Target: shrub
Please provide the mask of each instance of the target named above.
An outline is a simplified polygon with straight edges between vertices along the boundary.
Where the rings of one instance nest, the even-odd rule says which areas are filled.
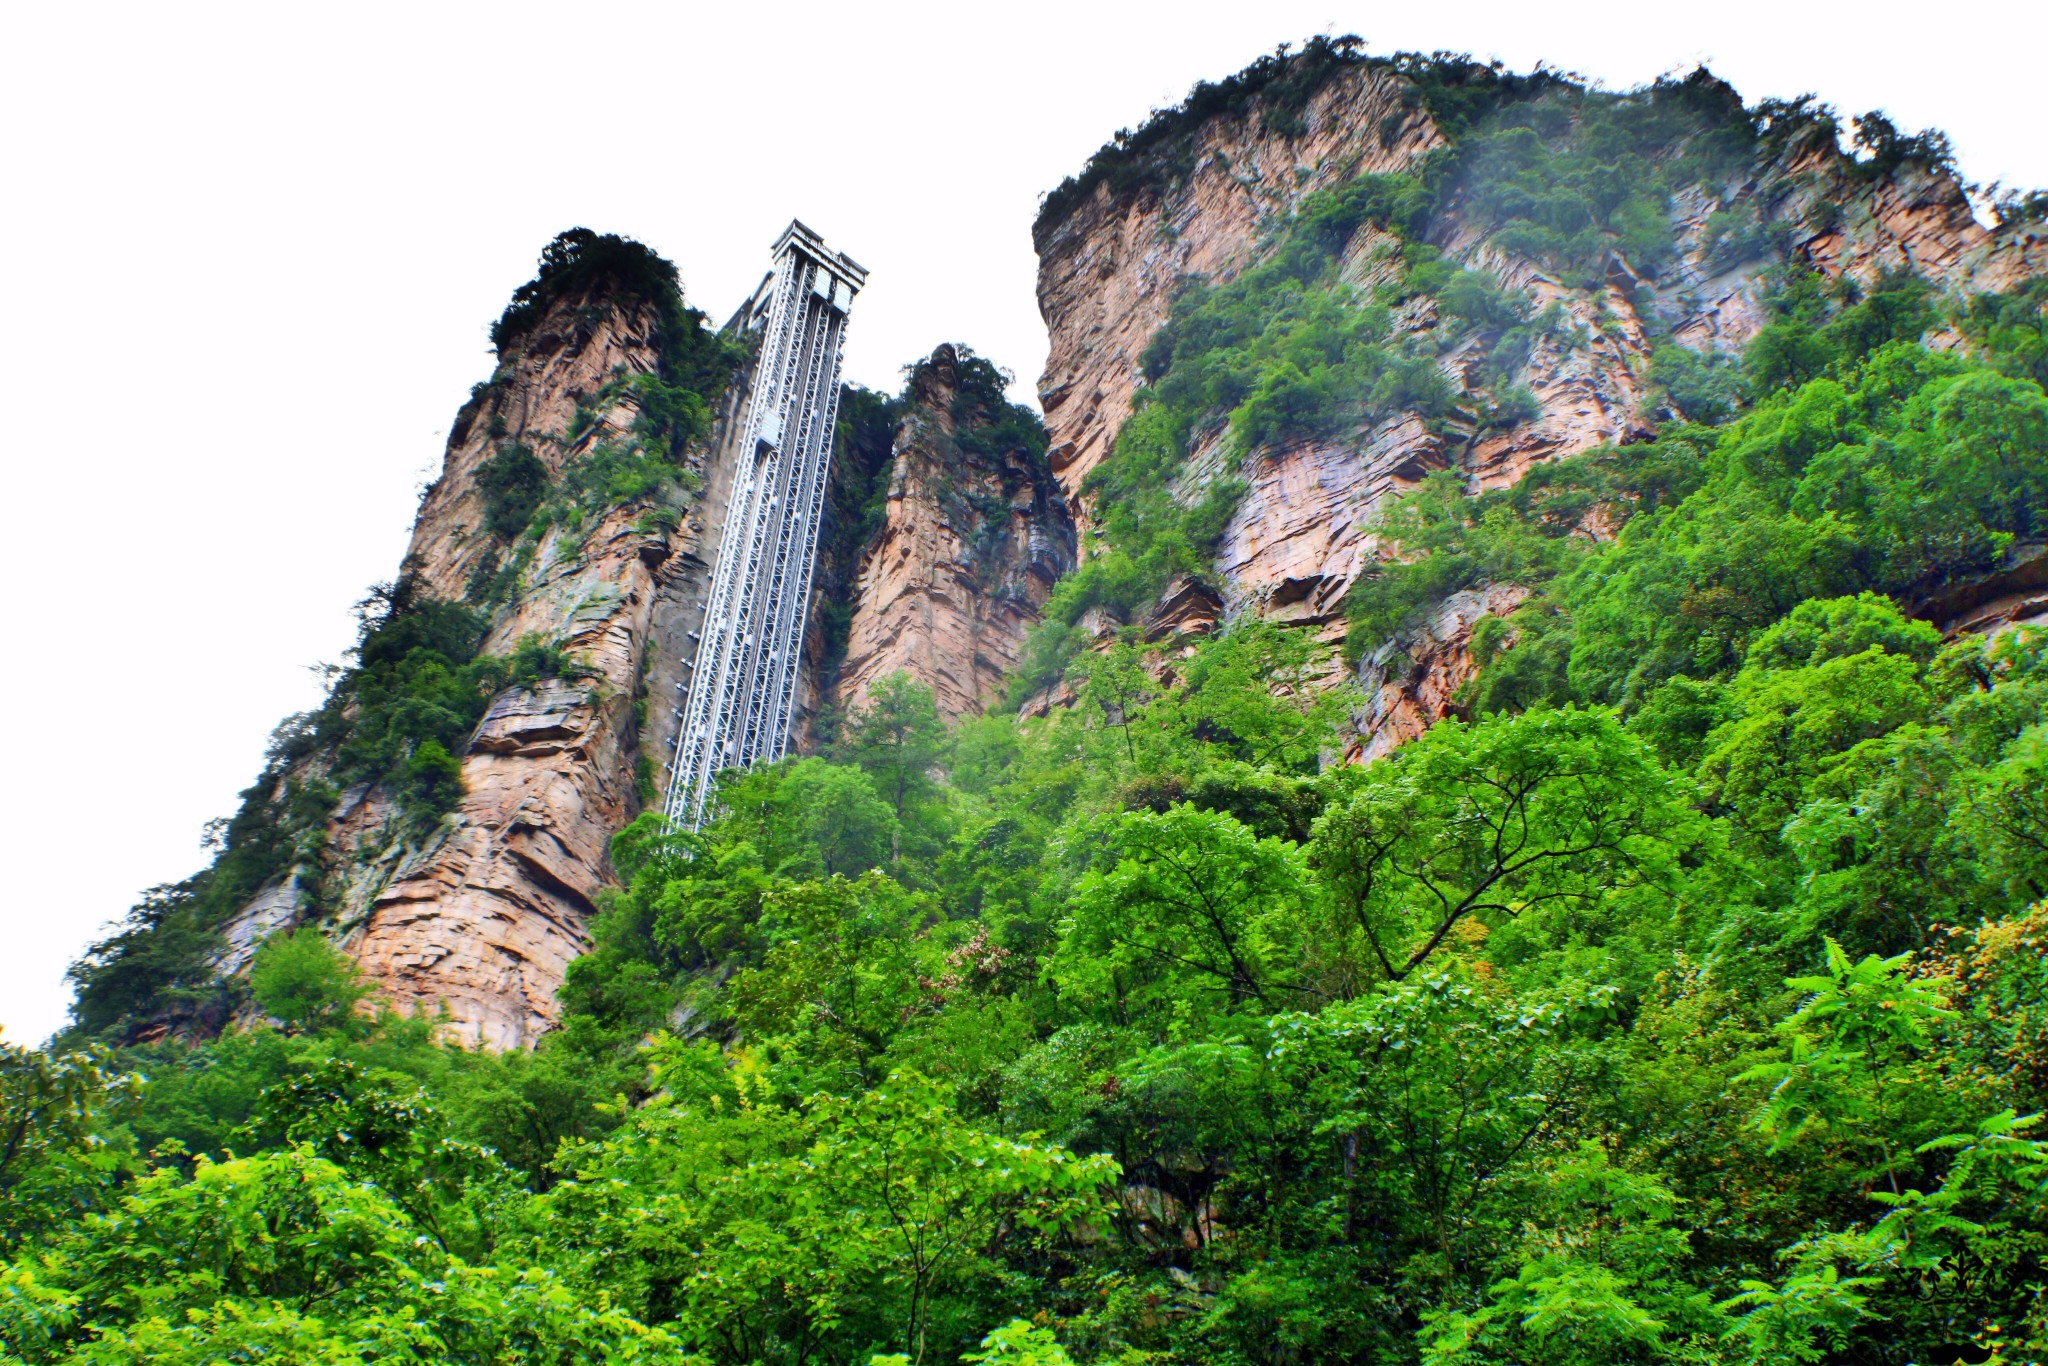
[[[250,991],[257,1005],[289,1032],[308,1033],[343,1027],[352,1021],[356,1005],[373,990],[360,977],[353,961],[343,956],[318,929],[304,928],[274,935],[261,945],[249,966]]]
[[[485,525],[495,535],[508,542],[519,538],[550,486],[547,468],[526,445],[514,443],[502,447],[498,453],[477,468],[476,483],[485,503]]]
[[[671,301],[680,302],[679,278],[675,266],[636,240],[579,227],[562,232],[544,248],[535,278],[517,289],[504,312],[491,329],[491,341],[502,355],[510,344],[523,336],[538,322],[552,302],[602,290],[616,298],[637,298],[665,310]]]

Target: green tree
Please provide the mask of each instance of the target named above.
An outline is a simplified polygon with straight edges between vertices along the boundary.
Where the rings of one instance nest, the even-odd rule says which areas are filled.
[[[990,1287],[1000,1251],[1054,1236],[1093,1214],[1117,1170],[1111,1161],[984,1132],[961,1122],[943,1090],[914,1074],[899,1074],[850,1099],[820,1094],[796,1104],[775,1101],[767,1077],[712,1050],[663,1042],[654,1051],[664,1091],[615,1136],[578,1156],[578,1180],[565,1183],[547,1198],[604,1264],[607,1278],[638,1281],[637,1295],[662,1309],[678,1335],[716,1362],[794,1361],[855,1347],[899,1347],[914,1360],[924,1360],[936,1328],[943,1327],[947,1354],[973,1340],[949,1291]]]
[[[141,1075],[120,1070],[108,1050],[96,1047],[56,1054],[0,1043],[0,1254],[8,1253],[24,1241],[106,1203],[136,1164],[132,1143],[122,1126],[139,1107],[146,1083]]]
[[[201,1158],[189,1176],[171,1167],[139,1178],[109,1213],[91,1216],[56,1243],[37,1268],[8,1267],[0,1309],[17,1361],[204,1364],[241,1359],[276,1359],[348,1366],[367,1361],[444,1362],[473,1366],[559,1366],[594,1358],[623,1362],[673,1359],[674,1343],[540,1268],[473,1265],[451,1257],[375,1185],[352,1181],[339,1167],[301,1151],[288,1150],[218,1163]],[[29,1334],[18,1334],[25,1297],[38,1316]]]
[[[746,1038],[802,1041],[807,1058],[837,1067],[868,1068],[925,1003],[928,988],[920,981],[926,962],[918,938],[934,916],[932,904],[877,871],[853,879],[840,877],[779,887],[764,898],[762,915],[769,946],[759,965],[735,974],[727,993],[734,1022]]]
[[[1332,1181],[1344,1240],[1384,1240],[1394,1274],[1447,1290],[1471,1267],[1490,1258],[1506,1230],[1518,1227],[1529,1211],[1526,1187],[1506,1179],[1583,1123],[1613,1064],[1601,1037],[1615,1013],[1616,991],[1606,986],[1542,995],[1515,995],[1468,974],[1431,971],[1379,986],[1356,1000],[1273,1021],[1272,1055],[1307,1093],[1317,1132],[1335,1141],[1341,1155]]]
[[[498,453],[477,468],[476,483],[485,503],[485,525],[495,535],[506,542],[517,541],[548,491],[549,473],[544,463],[526,445],[513,443],[501,448]]]
[[[475,1256],[488,1253],[494,1239],[489,1209],[508,1175],[493,1153],[455,1139],[444,1115],[424,1088],[402,1073],[364,1066],[349,1058],[327,1058],[305,1067],[263,1093],[250,1120],[237,1136],[263,1150],[290,1150],[319,1156],[383,1193],[403,1210],[411,1223],[451,1254]]]
[[[736,837],[751,842],[765,871],[780,877],[852,876],[891,863],[900,846],[903,823],[890,802],[876,790],[877,778],[860,768],[831,763],[814,755],[772,768],[729,773],[720,782],[717,801],[731,816],[720,831],[720,848]]]
[[[889,802],[900,822],[916,803],[928,800],[933,790],[931,772],[941,754],[944,732],[929,689],[913,681],[907,673],[897,672],[877,681],[848,722],[842,746],[845,757],[873,776],[882,797]]]
[[[1790,671],[1739,678],[1731,708],[1736,714],[1708,735],[1700,773],[1711,797],[1728,811],[1738,828],[1766,847],[1833,765],[1863,742],[1878,739],[1904,724],[1926,718],[1932,701],[1920,680],[1921,667],[1910,656],[1892,655],[1875,646],[1861,653]]]
[[[1657,1176],[1617,1168],[1597,1143],[1582,1142],[1576,1151],[1545,1164],[1540,1187],[1529,1192],[1530,1223],[1525,1226],[1515,1274],[1493,1283],[1481,1308],[1432,1314],[1423,1336],[1422,1360],[1429,1366],[1484,1362],[1593,1363],[1689,1359],[1723,1327],[1709,1296],[1673,1277],[1688,1259],[1684,1231],[1672,1225],[1677,1199]]]
[[[1402,981],[1440,954],[1461,924],[1471,921],[1497,933],[1521,920],[1529,943],[1614,932],[1614,908],[1645,897],[1667,908],[1680,889],[1679,857],[1702,837],[1684,785],[1663,772],[1652,754],[1609,712],[1568,707],[1466,723],[1447,721],[1362,775],[1352,796],[1331,805],[1316,825],[1314,859],[1327,895],[1331,942],[1348,956],[1352,995],[1370,980]]]
[[[1102,830],[1099,863],[1076,886],[1051,969],[1062,990],[1121,1023],[1145,1023],[1157,1029],[1179,1008],[1270,1013],[1296,1003],[1309,988],[1298,972],[1309,924],[1302,912],[1313,885],[1299,850],[1279,839],[1261,839],[1230,815],[1180,804],[1160,813],[1140,810],[1110,819]]]
[[[1895,1182],[1900,1134],[1896,1082],[1933,1041],[1935,1027],[1948,1012],[1937,983],[1913,980],[1906,974],[1910,954],[1881,960],[1874,954],[1853,963],[1839,944],[1827,940],[1825,974],[1788,978],[1786,986],[1807,994],[1799,1009],[1777,1027],[1786,1044],[1784,1060],[1757,1064],[1737,1080],[1770,1083],[1768,1098],[1754,1121],[1781,1148],[1818,1131],[1846,1129],[1870,1142],[1882,1154],[1871,1175]]]
[[[358,1024],[357,1006],[374,992],[362,979],[353,961],[340,953],[320,930],[306,927],[270,937],[259,947],[249,966],[249,983],[256,1005],[290,1033],[314,1033],[330,1030],[346,1030]]]

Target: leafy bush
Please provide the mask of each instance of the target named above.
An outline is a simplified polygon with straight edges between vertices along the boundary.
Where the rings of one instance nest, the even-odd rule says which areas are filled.
[[[1860,154],[1855,164],[1859,174],[1868,179],[1889,177],[1908,163],[1932,172],[1953,175],[1955,170],[1954,153],[1949,137],[1938,130],[1929,129],[1912,136],[1904,135],[1882,111],[1871,111],[1854,120],[1853,145]]]
[[[1666,403],[1683,420],[1711,425],[1723,422],[1732,417],[1740,397],[1740,381],[1733,359],[1713,352],[1704,354],[1666,342],[1655,347],[1647,375]]]
[[[498,453],[477,468],[476,483],[485,503],[485,525],[493,534],[506,541],[517,540],[545,496],[549,483],[548,469],[527,446],[515,443],[501,448]]]
[[[2030,378],[2048,388],[2048,281],[2032,280],[2007,294],[1981,294],[1970,300],[1960,320],[1963,331],[1989,354],[1992,363],[2004,373],[2020,378]]]
[[[616,298],[637,299],[668,313],[680,305],[680,284],[675,266],[635,240],[578,227],[561,233],[542,251],[537,277],[515,290],[510,303],[491,329],[492,344],[502,353],[537,324],[554,302],[600,293]]]
[[[250,992],[257,1006],[290,1032],[315,1032],[348,1026],[358,1003],[371,993],[351,961],[340,954],[317,929],[303,928],[273,936],[259,948],[249,968]]]
[[[1638,273],[1654,277],[1666,266],[1673,252],[1673,231],[1666,212],[1670,191],[1747,158],[1752,136],[1747,117],[1717,101],[1700,99],[1698,86],[1665,83],[1620,97],[1561,85],[1541,95],[1505,105],[1463,137],[1441,169],[1442,194],[1499,245],[1550,265],[1581,285],[1596,286],[1610,251],[1618,251]]]

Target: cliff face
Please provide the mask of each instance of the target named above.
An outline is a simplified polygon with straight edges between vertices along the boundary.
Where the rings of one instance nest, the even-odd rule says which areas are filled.
[[[659,304],[601,283],[548,298],[517,336],[501,343],[501,365],[457,416],[441,474],[423,499],[403,569],[410,599],[478,604],[487,622],[478,655],[509,658],[526,642],[542,642],[561,663],[493,693],[458,758],[461,795],[450,812],[423,834],[387,782],[361,782],[342,790],[309,860],[262,894],[226,928],[225,971],[239,970],[264,934],[300,920],[319,924],[354,956],[382,997],[403,1010],[445,1011],[453,1037],[497,1049],[528,1045],[557,1017],[556,993],[567,965],[585,946],[583,927],[610,876],[608,840],[639,811],[642,746],[658,755],[659,728],[644,725],[646,688],[677,672],[672,658],[655,679],[651,652],[677,654],[704,571],[702,510],[674,484],[661,493],[614,500],[598,494],[518,537],[492,528],[485,466],[510,449],[531,455],[551,489],[573,488],[578,471],[646,441],[643,392],[631,380],[660,371],[666,314]],[[710,443],[696,442],[681,452],[674,474],[683,486],[704,484]],[[313,753],[289,777],[301,782],[322,777],[336,756]]]
[[[811,611],[807,620],[790,733],[790,748],[805,755],[816,751],[834,724],[838,706],[834,686],[844,663],[852,619],[861,602],[855,588],[867,547],[883,523],[889,482],[894,465],[894,438],[900,401],[894,397],[850,384],[843,389],[832,465],[813,574]]]
[[[636,813],[634,704],[669,535],[642,525],[644,507],[613,508],[587,529],[553,528],[543,540],[521,592],[491,626],[483,652],[501,655],[527,635],[557,642],[593,670],[589,677],[510,688],[494,698],[461,759],[462,797],[454,814],[424,846],[392,860],[387,852],[367,865],[343,905],[342,918],[362,917],[346,941],[385,996],[401,1006],[445,1007],[459,1035],[497,1049],[526,1044],[555,1017],[555,995],[568,962],[585,947],[581,929],[609,875],[609,837]],[[621,438],[632,427],[638,404],[620,400],[578,441],[564,441],[577,409],[618,373],[651,373],[655,364],[650,309],[586,299],[558,303],[525,343],[450,451],[446,469],[424,501],[408,555],[423,579],[446,596],[457,597],[479,551],[476,467],[493,443],[487,434],[501,420],[510,439],[525,439],[554,474],[600,441]]]
[[[267,934],[314,923],[351,953],[385,1002],[445,1016],[450,1036],[495,1050],[531,1045],[558,1017],[556,994],[612,873],[609,840],[639,813],[666,767],[734,465],[723,443],[739,417],[748,361],[671,453],[656,418],[681,403],[674,353],[679,328],[713,348],[674,304],[605,280],[541,295],[501,344],[501,364],[456,418],[441,475],[424,497],[386,625],[430,609],[468,613],[481,632],[464,687],[484,689],[477,721],[453,744],[453,809],[424,824],[406,789],[409,767],[343,785],[349,740],[379,703],[362,673],[345,680],[328,708],[326,740],[273,776],[275,804],[325,783],[340,790],[288,873],[272,878],[225,926],[218,971],[240,973]],[[994,697],[1053,582],[1074,566],[1074,537],[1035,416],[1004,401],[1000,373],[987,362],[947,345],[917,367],[902,399],[848,391],[816,581],[801,702],[807,724],[816,698],[857,710],[873,681],[901,669],[932,688],[944,715],[978,713]],[[513,513],[504,508],[508,461],[531,494]]]
[[[1249,610],[1341,640],[1344,598],[1379,549],[1367,528],[1378,507],[1434,470],[1455,469],[1472,491],[1512,484],[1543,461],[1642,436],[1671,411],[1649,374],[1661,344],[1725,362],[1766,324],[1770,270],[1782,262],[1869,286],[1891,271],[1917,273],[1946,297],[2005,288],[2048,271],[2048,231],[2037,224],[1992,232],[1977,222],[1955,178],[1910,161],[1877,175],[1839,151],[1832,130],[1802,129],[1674,190],[1653,269],[1637,269],[1617,242],[1593,271],[1562,272],[1490,225],[1474,205],[1487,187],[1443,168],[1455,137],[1433,116],[1429,90],[1389,63],[1340,64],[1305,101],[1282,80],[1199,119],[1183,114],[1172,138],[1139,149],[1054,196],[1037,226],[1040,307],[1051,338],[1041,390],[1055,469],[1084,530],[1091,522],[1083,481],[1108,456],[1146,378],[1146,351],[1188,285],[1226,283],[1280,250],[1289,221],[1317,191],[1386,171],[1455,178],[1408,241],[1489,277],[1543,323],[1509,373],[1499,373],[1485,328],[1445,342],[1439,300],[1381,289],[1400,278],[1404,240],[1368,220],[1341,247],[1341,276],[1359,302],[1392,297],[1392,341],[1432,354],[1457,403],[1449,413],[1393,410],[1336,437],[1262,443],[1235,461],[1246,488],[1218,541],[1211,577],[1227,615]],[[1472,666],[1463,645],[1473,604],[1458,601],[1361,662],[1359,680],[1373,701],[1356,719],[1359,753],[1376,754],[1442,716]],[[1230,435],[1219,420],[1194,430],[1180,486],[1187,502],[1228,466]],[[1500,413],[1493,400],[1506,384],[1528,392],[1528,411]],[[1731,90],[1707,80],[1703,97],[1742,115]],[[1692,133],[1648,154],[1674,162],[1690,154]]]
[[[1074,567],[1075,537],[1059,488],[1026,423],[985,380],[978,385],[953,346],[943,345],[913,370],[895,431],[882,522],[860,557],[844,659],[832,684],[832,699],[841,710],[857,710],[874,682],[899,670],[931,688],[940,714],[947,718],[980,714],[999,693],[1054,582]]]
[[[1424,367],[1434,399],[1360,402],[1341,422],[1243,437],[1226,416],[1247,385],[1177,430],[1172,497],[1193,506],[1221,479],[1241,482],[1206,566],[1171,565],[1156,601],[1094,605],[1073,624],[1083,638],[1135,623],[1153,640],[1205,632],[1247,611],[1314,633],[1333,648],[1347,633],[1346,596],[1387,554],[1369,527],[1380,508],[1436,471],[1452,471],[1470,493],[1514,484],[1543,462],[1640,435],[1678,410],[1657,358],[1686,353],[1711,374],[1771,321],[1773,274],[1788,266],[1867,287],[1906,271],[1948,297],[2009,288],[2048,272],[2048,230],[1980,226],[1952,175],[1908,159],[1879,170],[1845,156],[1814,119],[1762,132],[1725,87],[1699,77],[1680,92],[1742,127],[1741,154],[1672,174],[1649,231],[1606,224],[1568,264],[1501,225],[1498,185],[1518,168],[1460,163],[1473,135],[1519,108],[1537,148],[1576,116],[1534,110],[1554,78],[1502,101],[1446,99],[1439,69],[1331,56],[1326,43],[1314,63],[1266,62],[1260,81],[1225,83],[1054,194],[1035,231],[1050,355],[1040,387],[1045,423],[1005,402],[999,371],[964,348],[939,347],[896,399],[848,390],[816,577],[794,741],[814,745],[820,716],[857,710],[876,681],[901,670],[930,688],[944,717],[979,714],[1000,694],[1054,588],[1101,532],[1088,483],[1163,366],[1152,344],[1179,326],[1176,299],[1216,293],[1284,258],[1303,219],[1326,224],[1317,264],[1297,279],[1371,325],[1347,336]],[[418,666],[386,660],[398,698],[346,681],[301,744],[275,755],[250,817],[279,855],[244,860],[212,967],[241,972],[265,935],[305,922],[332,934],[394,1005],[446,1013],[453,1036],[496,1049],[530,1045],[557,1017],[556,993],[611,873],[609,839],[639,812],[667,763],[731,473],[722,449],[744,389],[744,346],[713,341],[684,310],[667,263],[588,270],[557,244],[553,285],[523,289],[497,332],[501,364],[457,415],[441,475],[423,500],[391,614],[425,611],[466,642]],[[1350,758],[1383,755],[1456,707],[1478,620],[1511,612],[1528,594],[1516,583],[1476,583],[1412,615],[1392,639],[1364,643]],[[1956,630],[2042,615],[2048,557],[2023,543],[1997,573],[1915,609]],[[1328,205],[1372,177],[1427,192],[1421,207],[1327,217]],[[1647,165],[1685,167],[1713,118],[1642,140]],[[1457,303],[1443,285],[1454,276],[1480,296]],[[375,722],[395,740],[356,744]],[[1029,709],[1060,705],[1054,686]]]
[[[1144,348],[1165,319],[1177,289],[1191,277],[1229,278],[1258,257],[1266,231],[1314,191],[1367,172],[1402,170],[1444,141],[1396,76],[1362,69],[1355,77],[1330,81],[1307,102],[1298,133],[1276,132],[1262,119],[1263,107],[1206,122],[1189,134],[1179,159],[1193,169],[1173,184],[1148,179],[1116,194],[1103,184],[1062,217],[1038,224],[1039,304],[1051,347],[1038,390],[1051,439],[1051,467],[1075,500],[1085,476],[1103,461],[1130,410]]]

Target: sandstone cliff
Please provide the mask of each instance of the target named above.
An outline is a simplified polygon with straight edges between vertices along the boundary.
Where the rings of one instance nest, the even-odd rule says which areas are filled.
[[[1237,473],[1247,486],[1217,545],[1211,577],[1225,614],[1251,610],[1341,639],[1344,598],[1379,549],[1368,530],[1375,509],[1434,469],[1457,469],[1473,491],[1513,483],[1539,462],[1643,435],[1670,409],[1648,376],[1655,347],[1670,343],[1708,357],[1732,355],[1764,325],[1771,269],[1783,262],[1870,285],[1891,271],[1918,273],[1947,298],[2009,286],[2048,271],[2048,231],[2035,223],[1994,232],[1979,224],[1953,174],[1908,160],[1875,173],[1839,150],[1833,124],[1794,111],[1737,156],[1673,192],[1657,270],[1635,267],[1618,243],[1590,276],[1562,272],[1495,233],[1471,207],[1478,186],[1452,180],[1417,237],[1449,261],[1481,270],[1549,321],[1505,382],[1534,396],[1528,413],[1492,411],[1482,331],[1435,356],[1461,407],[1445,416],[1398,411],[1336,437],[1265,445],[1244,455]],[[1443,151],[1467,130],[1442,126],[1436,111],[1447,78],[1500,86],[1498,69],[1363,59],[1326,44],[1298,57],[1265,62],[1103,150],[1085,173],[1050,198],[1037,226],[1040,306],[1051,340],[1040,388],[1055,469],[1084,529],[1092,524],[1083,485],[1108,455],[1146,377],[1146,351],[1187,286],[1227,281],[1273,255],[1291,218],[1313,194],[1373,173],[1408,171],[1438,183],[1457,173]],[[1377,753],[1443,714],[1471,666],[1462,649],[1471,603],[1450,603],[1362,661],[1360,679],[1373,701],[1356,719],[1360,753]],[[1365,300],[1388,278],[1400,244],[1368,222],[1344,245],[1344,278]],[[1192,435],[1183,485],[1191,499],[1225,466],[1227,434],[1218,421]],[[1752,137],[1753,122],[1729,89],[1701,73],[1670,90]],[[1395,331],[1428,348],[1439,317],[1434,300],[1420,297],[1395,310]],[[1694,152],[1695,132],[1648,153],[1673,164]],[[1524,82],[1539,100],[1544,79]]]
[[[1054,582],[1074,566],[1074,531],[1030,416],[1010,408],[988,364],[945,344],[913,369],[896,427],[881,524],[860,557],[844,659],[832,684],[833,701],[843,710],[857,710],[872,683],[899,670],[931,688],[941,716],[979,715],[999,694]]]
[[[401,576],[363,648],[424,612],[476,624],[475,658],[456,687],[481,689],[476,722],[450,739],[452,809],[423,821],[407,763],[352,782],[348,746],[385,699],[362,670],[345,676],[292,759],[266,776],[271,812],[328,787],[334,798],[295,837],[298,853],[225,924],[219,972],[239,973],[268,934],[314,924],[351,953],[386,1003],[445,1016],[451,1037],[495,1049],[529,1046],[557,1019],[556,994],[612,873],[608,842],[643,808],[667,762],[733,466],[723,440],[738,420],[749,361],[737,333],[715,342],[673,295],[600,270],[515,304],[499,334],[501,362],[453,423],[442,472],[423,499]],[[945,346],[917,366],[902,398],[846,392],[807,637],[797,745],[809,744],[816,701],[856,710],[874,680],[899,670],[930,686],[947,717],[981,711],[995,694],[1053,582],[1074,566],[1074,537],[1035,415],[1006,403],[1000,371],[964,349]]]
[[[1397,76],[1362,68],[1328,82],[1308,100],[1296,127],[1275,131],[1263,120],[1264,106],[1256,99],[1239,113],[1206,120],[1175,141],[1174,162],[1193,168],[1182,175],[1147,175],[1119,192],[1104,181],[1066,212],[1040,220],[1034,235],[1040,259],[1038,296],[1051,347],[1038,391],[1051,439],[1051,466],[1077,501],[1082,480],[1106,457],[1139,385],[1139,360],[1183,282],[1195,277],[1226,279],[1257,258],[1271,228],[1313,191],[1359,174],[1403,169],[1443,140]]]
[[[587,677],[511,688],[494,698],[462,758],[463,797],[456,811],[424,846],[391,859],[388,848],[359,878],[339,910],[351,948],[387,998],[402,1006],[445,1007],[459,1035],[498,1048],[529,1043],[555,1016],[554,996],[567,964],[583,947],[582,926],[608,876],[609,837],[636,813],[634,703],[671,533],[644,524],[645,507],[629,505],[608,510],[590,528],[550,528],[514,602],[493,621],[483,650],[501,654],[524,636],[539,635],[578,655],[592,671]],[[597,443],[629,432],[638,409],[628,397],[613,405],[578,440],[565,440],[577,409],[618,373],[650,373],[656,368],[648,308],[602,298],[559,301],[523,343],[478,418],[504,417],[509,437],[526,436],[554,473]],[[474,466],[479,446],[473,418],[422,508],[408,557],[427,581],[451,596],[466,576],[475,549]]]
[[[715,438],[654,452],[647,407],[676,392],[645,385],[664,374],[680,329],[699,330],[674,298],[602,273],[540,293],[499,340],[501,363],[453,423],[442,472],[423,498],[400,581],[405,601],[469,604],[485,624],[477,656],[504,659],[539,645],[541,666],[491,695],[458,758],[460,795],[451,811],[423,831],[387,779],[346,786],[304,858],[229,924],[223,971],[238,971],[263,935],[296,922],[317,923],[355,957],[382,997],[402,1010],[445,1011],[452,1036],[496,1049],[530,1044],[553,1020],[565,966],[585,947],[584,925],[609,880],[608,840],[638,812],[661,728],[646,724],[645,690],[671,677],[705,569],[703,499]],[[524,527],[493,526],[485,468],[511,451],[537,462],[535,498],[547,499]],[[302,787],[332,770],[334,752],[310,753],[277,783]],[[334,703],[344,726],[367,705],[345,679]],[[658,486],[619,495],[621,470],[646,485],[651,468]]]
[[[1241,441],[1224,418],[1241,391],[1188,426],[1169,492],[1183,507],[1240,482],[1205,564],[1158,573],[1156,600],[1089,607],[1071,623],[1081,639],[1133,624],[1158,641],[1253,612],[1318,635],[1334,652],[1347,631],[1346,596],[1390,554],[1371,530],[1378,509],[1438,470],[1472,492],[1514,484],[1542,462],[1638,436],[1679,409],[1657,356],[1690,354],[1710,377],[1765,324],[1788,267],[1870,287],[1900,271],[1951,299],[2048,273],[2048,235],[2037,223],[1986,229],[1940,160],[1846,156],[1829,121],[1792,105],[1757,114],[1704,74],[1610,103],[1675,101],[1691,120],[1631,134],[1668,185],[1647,225],[1605,225],[1568,265],[1500,225],[1497,184],[1518,168],[1460,162],[1472,138],[1526,129],[1536,147],[1572,126],[1558,77],[1511,78],[1472,64],[1369,59],[1327,42],[1298,57],[1269,59],[1105,150],[1041,214],[1039,300],[1052,345],[1040,388],[1045,423],[1006,404],[998,371],[963,348],[941,347],[915,368],[903,397],[846,393],[799,690],[798,747],[812,745],[881,678],[901,670],[930,687],[945,717],[978,714],[998,696],[1060,579],[1105,543],[1090,486],[1160,368],[1152,344],[1177,326],[1177,301],[1282,260],[1297,224],[1337,191],[1376,176],[1426,189],[1427,210],[1342,218],[1326,276],[1340,308],[1374,313],[1374,344],[1425,361],[1441,399],[1381,404],[1316,433]],[[638,248],[600,268],[567,234],[494,332],[501,364],[457,415],[440,476],[424,498],[402,573],[371,617],[387,676],[349,675],[322,712],[287,730],[226,840],[236,876],[172,888],[227,940],[207,970],[240,972],[266,934],[313,923],[351,951],[387,1001],[445,1015],[455,1037],[499,1049],[531,1044],[556,1018],[555,995],[611,873],[608,841],[643,808],[668,757],[731,472],[722,455],[749,364],[739,339],[718,340],[682,307],[672,268]],[[1478,621],[1514,610],[1524,586],[1499,581],[1462,586],[1358,653],[1351,758],[1377,757],[1457,707]],[[1969,630],[2042,614],[2048,556],[2023,543],[1992,576],[1918,605],[1946,627]],[[1486,282],[1512,316],[1451,326],[1452,301],[1407,282],[1427,268]],[[153,1031],[219,1020],[180,1005],[148,1022]],[[1735,150],[1700,151],[1721,130]]]

